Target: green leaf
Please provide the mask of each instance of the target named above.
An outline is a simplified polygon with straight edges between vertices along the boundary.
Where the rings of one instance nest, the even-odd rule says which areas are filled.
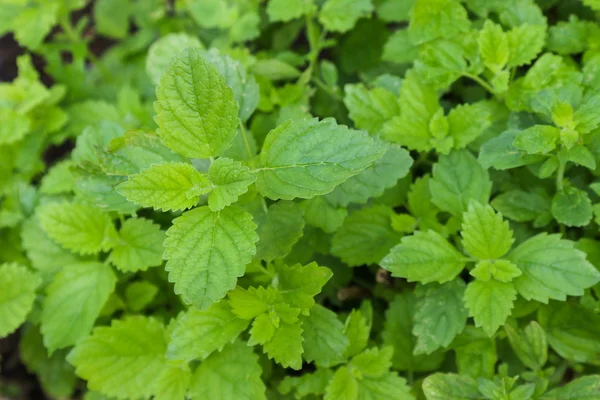
[[[148,281],[137,281],[129,284],[125,291],[125,297],[127,308],[134,312],[140,312],[149,305],[150,305],[158,293],[159,287]]]
[[[429,354],[441,347],[447,347],[457,335],[463,331],[468,316],[468,312],[463,303],[463,299],[466,286],[460,278],[441,285],[429,285],[424,287],[416,303],[412,333],[417,339],[413,354]]]
[[[166,332],[164,326],[153,318],[135,316],[120,320],[113,320],[112,325],[95,328],[91,335],[78,342],[68,357],[68,361],[75,366],[77,375],[86,381],[89,389],[98,391],[110,397],[125,398],[133,398],[148,397],[153,394],[156,383],[156,379],[163,369],[165,364],[164,355],[167,347]]]
[[[157,378],[156,387],[154,391],[156,399],[175,400],[184,399],[188,390],[190,384],[192,373],[187,363],[182,363],[178,361],[167,365],[162,372]]]
[[[2,124],[0,130],[0,144],[3,145],[16,143],[25,137],[31,131],[31,123],[30,118],[26,115],[22,115],[11,109],[0,109],[0,123]]]
[[[448,155],[441,156],[439,160],[433,167],[433,177],[429,182],[432,202],[441,210],[449,212],[453,215],[460,218],[467,208],[470,201],[474,200],[482,204],[487,204],[491,191],[491,184],[487,170],[483,168],[469,152],[464,150],[452,152]]]
[[[313,373],[306,373],[299,376],[286,376],[277,387],[281,394],[289,394],[293,391],[295,391],[295,398],[302,398],[311,395],[324,395],[327,385],[335,373],[329,369],[318,369]]]
[[[400,244],[391,249],[390,253],[382,259],[380,263],[382,267],[391,272],[393,276],[404,278],[411,282],[416,281],[423,283],[435,282],[442,283],[452,280],[464,269],[466,258],[459,252],[439,234],[432,230],[425,232],[417,231],[414,235],[403,237]]]
[[[88,335],[108,298],[115,288],[116,278],[110,266],[96,262],[90,262],[68,265],[61,269],[55,276],[46,289],[46,295],[42,304],[41,331],[44,337],[44,344],[51,354],[56,350],[76,344],[80,340]]]
[[[593,210],[591,202],[586,192],[571,186],[564,189],[556,193],[553,199],[551,208],[553,217],[560,223],[569,226],[581,227],[587,225],[591,222],[593,215]]]
[[[109,250],[113,245],[117,234],[110,218],[104,211],[96,207],[89,205],[73,203],[60,202],[46,205],[37,210],[41,227],[51,238],[65,248],[80,254],[93,254]]]
[[[311,308],[309,316],[305,318],[302,325],[304,342],[303,345],[304,349],[303,358],[309,362],[315,362],[316,366],[329,367],[342,363],[345,359],[344,355],[349,343],[348,339],[344,333],[344,326],[337,316],[334,312],[317,304]]]
[[[382,196],[385,190],[394,186],[399,179],[407,175],[413,162],[407,150],[395,145],[387,144],[385,153],[370,166],[356,175],[349,178],[338,186],[330,193],[326,195],[327,201],[333,206],[347,206],[351,203],[364,204],[371,198],[376,198]]]
[[[278,290],[272,286],[263,287],[262,285],[258,287],[250,287],[246,290],[238,286],[235,290],[228,293],[229,301],[234,314],[243,319],[252,319],[268,311],[270,307],[278,303],[281,295]]]
[[[380,349],[378,348],[374,348],[368,349],[357,355],[352,359],[348,365],[352,369],[357,369],[360,373],[361,377],[380,377],[386,374],[392,365],[391,360],[393,353],[393,349],[391,346],[387,346]]]
[[[577,303],[560,303],[552,302],[538,310],[538,321],[547,334],[548,343],[559,356],[572,362],[597,364],[600,360],[600,317],[594,312]]]
[[[465,292],[465,304],[469,310],[469,315],[474,317],[475,325],[482,328],[487,335],[491,337],[504,322],[511,312],[517,293],[514,284],[502,282],[491,279],[487,281],[476,280],[469,283]]]
[[[471,104],[462,104],[452,108],[448,114],[449,135],[454,138],[454,148],[460,149],[465,147],[482,135],[491,125],[492,116],[489,107],[484,103],[480,102]]]
[[[523,363],[527,367],[535,371],[539,370],[543,367],[547,360],[547,347],[548,347],[546,335],[543,328],[535,321],[531,321],[524,329],[518,329],[509,324],[505,324],[504,328],[512,348],[517,356]]]
[[[121,39],[126,37],[129,29],[129,18],[131,10],[130,9],[130,4],[128,1],[110,0],[99,0],[94,5],[94,18],[97,31],[101,34],[113,38]],[[115,14],[115,9],[118,8],[119,12]]]
[[[373,135],[379,135],[384,123],[393,117],[400,114],[400,109],[395,94],[383,88],[377,87],[369,89],[363,84],[347,84],[344,88],[344,97],[343,101],[349,112],[349,116],[355,124],[356,128],[366,130]]]
[[[509,44],[507,35],[503,31],[501,26],[489,20],[486,20],[479,34],[478,41],[480,52],[486,67],[496,74],[500,72],[506,65],[509,59]]]
[[[319,15],[319,21],[328,31],[339,32],[346,32],[352,29],[355,25],[358,19],[365,17],[369,17],[374,8],[370,0],[326,0],[321,9]]]
[[[468,31],[471,25],[467,15],[467,12],[459,2],[454,0],[417,0],[410,13],[409,36],[412,42],[419,44],[430,41],[437,38],[448,38]]]
[[[348,367],[342,365],[335,373],[326,388],[324,400],[358,400],[358,385],[357,381]]]
[[[478,262],[475,267],[470,273],[473,276],[482,281],[488,281],[493,278],[494,279],[501,282],[510,282],[515,278],[522,275],[522,271],[515,265],[509,261],[500,259],[501,260],[483,260]]]
[[[276,267],[277,288],[281,291],[281,295],[284,301],[291,306],[299,308],[304,312],[308,311],[315,304],[314,297],[320,293],[324,285],[330,280],[333,275],[332,271],[325,267],[319,266],[316,262],[312,262],[304,266],[297,264],[291,266],[281,265]]]
[[[190,361],[198,358],[205,359],[215,351],[222,351],[225,345],[234,342],[237,338],[249,325],[249,321],[239,318],[234,314],[226,301],[221,301],[202,311],[195,308],[191,308],[177,318],[174,328],[171,332],[167,350],[167,357],[171,359]]]
[[[514,263],[522,270],[523,274],[514,280],[515,286],[520,295],[528,300],[532,299],[546,304],[549,299],[565,301],[567,296],[583,296],[584,289],[592,286],[600,281],[600,273],[586,259],[586,254],[574,248],[574,242],[561,239],[559,235],[549,235],[542,233],[525,241],[507,255],[507,259]]]
[[[147,73],[155,85],[159,85],[161,78],[168,69],[170,64],[174,58],[188,48],[203,49],[203,45],[197,37],[182,33],[171,33],[161,37],[157,40],[149,47],[145,65]]]
[[[266,399],[265,392],[265,387],[260,376],[262,372],[258,357],[251,348],[238,341],[225,347],[221,352],[213,354],[198,366],[192,377],[189,394],[192,398],[222,400],[236,399],[245,400],[259,400]]]
[[[349,344],[345,352],[345,357],[351,357],[356,355],[362,351],[367,346],[371,329],[371,321],[364,314],[362,310],[357,309],[353,309],[346,319],[344,329],[344,333],[348,339]]]
[[[255,258],[269,262],[279,258],[283,258],[289,254],[293,247],[303,235],[304,223],[302,212],[295,203],[286,201],[281,201],[271,205],[265,212],[256,217],[255,221],[258,225],[257,232],[259,239]]]
[[[272,359],[285,368],[289,367],[295,370],[300,370],[302,366],[303,340],[303,330],[300,324],[296,323],[284,323],[283,321],[275,331],[270,341],[263,346],[263,351],[268,355],[269,359]]]
[[[406,74],[401,86],[399,102],[401,112],[399,116],[393,118],[386,123],[384,127],[384,138],[390,141],[395,142],[414,150],[423,151],[431,150],[429,125],[431,120],[435,113],[440,109],[437,92],[431,87],[423,83],[419,78],[417,73],[413,70],[409,70]]]
[[[313,7],[312,0],[269,0],[266,10],[268,17],[271,22],[287,22],[300,17],[310,12]]]
[[[204,309],[223,298],[228,291],[234,288],[238,277],[242,276],[246,266],[251,260],[256,251],[255,243],[257,242],[256,227],[250,214],[238,207],[230,207],[218,212],[211,212],[208,207],[201,207],[184,213],[173,221],[173,225],[169,229],[164,243],[165,249],[163,256],[167,261],[166,269],[169,273],[169,280],[175,283],[175,293],[181,295],[184,302]]]
[[[115,265],[120,270],[126,272],[132,272],[141,270],[145,270],[149,267],[157,266],[162,263],[162,246],[165,236],[159,225],[152,223],[150,220],[142,218],[130,218],[123,223],[119,231],[119,239],[114,246],[109,257],[109,261]]]
[[[525,24],[512,28],[507,34],[509,52],[508,67],[516,67],[528,64],[532,62],[542,50],[545,42],[545,25],[529,25]]]
[[[35,292],[37,288],[41,283],[40,278],[25,267],[15,263],[0,264],[0,286],[2,289],[0,292],[0,337],[6,337],[18,328],[25,320],[27,315],[32,309],[35,298]]]
[[[498,359],[496,345],[494,338],[491,338],[481,329],[468,324],[462,333],[456,337],[451,346],[455,353],[457,369],[460,374],[469,376],[473,378],[486,377],[491,378],[494,376]]]
[[[383,376],[375,378],[365,378],[359,381],[358,399],[381,400],[415,400],[410,388],[407,384],[406,380],[394,372],[389,372]]]
[[[554,127],[547,125],[535,125],[523,131],[517,136],[514,142],[515,147],[528,153],[529,154],[545,154],[551,151],[556,147],[556,143],[560,136],[560,130]]]
[[[206,158],[219,154],[230,146],[237,130],[238,122],[238,108],[232,89],[228,87],[223,77],[212,64],[204,59],[200,50],[189,48],[179,55],[164,74],[156,91],[157,100],[154,104],[157,115],[156,120],[159,127],[158,132],[164,144],[173,150],[187,157]]]
[[[327,233],[334,233],[342,225],[344,220],[348,214],[347,208],[337,207],[331,204],[328,196],[316,196],[312,198],[301,202],[299,206],[302,210],[304,214],[304,219],[308,225],[314,226],[322,230]]]
[[[499,195],[492,200],[491,205],[504,216],[512,220],[519,222],[525,222],[535,220],[549,214],[551,205],[549,196],[542,190],[525,191],[519,190],[510,190]]]
[[[258,175],[256,185],[261,194],[274,200],[280,199],[289,200],[297,197],[306,198],[329,193],[338,185],[368,167],[384,153],[382,147],[365,133],[348,129],[344,126],[338,125],[330,118],[320,121],[316,119],[285,122],[267,134],[260,156],[261,166],[257,171]]]
[[[590,375],[588,376],[581,377],[574,380],[561,387],[552,390],[540,397],[540,400],[592,400],[597,397],[600,390],[600,375]]]
[[[444,358],[444,354],[440,352],[436,352],[429,355],[414,355],[414,348],[418,339],[412,334],[413,327],[416,299],[413,292],[405,292],[398,295],[390,302],[385,314],[385,320],[382,335],[384,345],[391,345],[394,349],[392,361],[393,368],[403,371],[430,371],[439,368]]]
[[[237,201],[238,197],[248,191],[248,188],[256,179],[255,175],[250,172],[249,168],[236,161],[226,158],[219,158],[211,163],[209,168],[208,175],[212,183],[213,187],[208,199],[209,208],[213,211],[218,211],[231,204]]]
[[[146,207],[152,207],[163,211],[178,210],[184,210],[195,206],[198,202],[201,195],[208,193],[211,189],[211,185],[207,177],[197,171],[191,164],[175,162],[155,165],[129,177],[128,181],[124,182],[117,186],[117,191],[133,203]]]
[[[516,130],[507,130],[498,136],[484,143],[481,147],[478,159],[481,165],[485,168],[494,167],[495,169],[502,170],[514,168],[525,165],[537,163],[545,160],[543,156],[523,154],[513,143],[521,131]]]
[[[491,206],[487,205],[482,205],[476,202],[470,202],[468,209],[463,215],[463,221],[461,233],[463,240],[463,245],[466,252],[475,257],[481,259],[494,259],[499,258],[506,254],[510,249],[514,241],[512,231],[509,226],[508,222],[503,220],[501,214],[495,213]]]
[[[390,249],[400,241],[401,235],[392,229],[391,223],[392,209],[384,205],[376,205],[369,208],[365,208],[355,212],[345,219],[343,224],[334,235],[332,239],[331,250],[331,254],[341,258],[344,262],[350,266],[359,266],[365,264],[371,264],[379,262],[390,250]]]
[[[423,383],[423,391],[428,400],[445,400],[449,399],[458,400],[462,400],[481,399],[482,397],[478,389],[476,382],[471,378],[466,376],[455,374],[447,374],[437,373],[427,377]]]
[[[243,123],[248,120],[258,105],[260,96],[260,89],[253,75],[248,73],[243,63],[225,54],[221,54],[217,49],[213,48],[203,54],[203,57],[209,61],[215,66],[217,70],[225,79],[227,86],[233,90],[234,97],[239,107],[239,117]]]
[[[402,64],[413,62],[419,55],[419,48],[411,43],[409,39],[409,33],[407,29],[399,29],[392,33],[385,44],[383,51],[382,58],[383,61],[388,61],[393,63]],[[393,0],[388,0],[388,4],[397,3]]]

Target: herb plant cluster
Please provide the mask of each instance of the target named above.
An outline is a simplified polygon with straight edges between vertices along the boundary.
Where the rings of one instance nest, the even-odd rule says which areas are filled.
[[[596,0],[205,0],[99,0],[89,4],[84,0],[0,1],[0,34],[11,34],[28,51],[17,59],[18,77],[0,85],[0,337],[19,337],[19,359],[51,398],[180,400],[186,399],[467,400],[559,400],[600,399],[600,173],[600,2]],[[2,377],[0,394],[22,396],[19,385]],[[98,52],[97,38],[111,39],[111,45]]]

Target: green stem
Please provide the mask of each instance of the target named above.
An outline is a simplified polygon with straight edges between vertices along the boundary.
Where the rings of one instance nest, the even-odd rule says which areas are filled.
[[[308,13],[305,17],[306,32],[308,39],[310,47],[309,54],[309,64],[307,68],[302,75],[298,78],[298,83],[306,83],[311,80],[313,75],[313,71],[318,60],[319,55],[321,50],[321,45],[325,38],[327,33],[325,29],[321,32],[321,35],[315,44],[310,38],[311,33],[314,29],[313,15]]]
[[[246,130],[243,123],[242,123],[240,119],[239,125],[241,132],[245,145],[245,147],[249,157],[249,163],[251,167],[254,167],[254,156],[251,150],[250,144],[248,140]]]
[[[312,77],[311,81],[314,83],[321,89],[328,94],[334,99],[337,101],[342,101],[342,99],[340,95],[334,91],[321,80],[317,77]]]
[[[562,191],[563,189],[563,184],[566,162],[560,161],[559,160],[559,165],[556,178],[556,190],[558,191]]]
[[[412,369],[409,369],[407,372],[407,380],[408,384],[412,386],[412,385],[414,382],[414,373]]]
[[[476,82],[485,89],[491,94],[495,96],[496,94],[491,86],[485,81],[478,76],[467,73],[464,73],[463,76],[468,78]]]

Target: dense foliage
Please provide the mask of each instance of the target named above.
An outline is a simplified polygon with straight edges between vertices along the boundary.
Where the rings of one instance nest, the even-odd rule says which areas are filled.
[[[596,0],[182,0],[99,0],[87,5],[85,0],[0,0],[0,34],[11,34],[27,51],[18,58],[18,78],[0,85],[0,337],[18,336],[20,360],[52,398],[113,399],[203,399],[452,400],[600,399],[600,169],[600,2]],[[19,385],[3,379],[0,394],[19,396]]]

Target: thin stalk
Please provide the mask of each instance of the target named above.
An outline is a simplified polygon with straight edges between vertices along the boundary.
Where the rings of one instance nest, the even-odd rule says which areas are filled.
[[[337,93],[335,92],[321,80],[317,77],[312,77],[311,80],[316,85],[325,92],[331,97],[337,101],[342,101],[342,100],[341,96]]]
[[[245,145],[245,147],[249,157],[249,163],[251,167],[254,167],[254,156],[251,150],[251,149],[247,136],[246,130],[243,123],[242,123],[240,119],[239,125]]]
[[[556,190],[558,191],[562,191],[563,189],[563,184],[566,162],[560,161],[556,177]]]
[[[478,76],[467,73],[464,73],[463,76],[468,78],[476,82],[485,89],[491,94],[495,96],[496,94],[493,88],[485,81]]]

